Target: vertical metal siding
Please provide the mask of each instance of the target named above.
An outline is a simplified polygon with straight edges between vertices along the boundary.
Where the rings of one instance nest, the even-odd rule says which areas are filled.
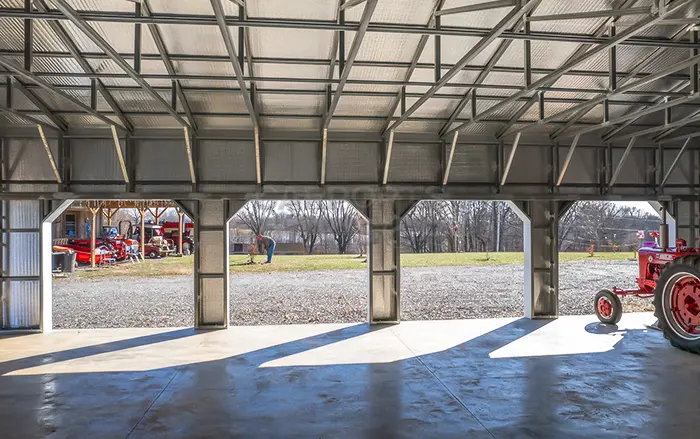
[[[8,321],[10,329],[23,329],[38,328],[40,321],[40,281],[12,281],[6,283],[6,291],[8,292],[9,312],[9,317]]]
[[[9,263],[7,275],[11,277],[16,277],[39,276],[40,272],[40,238],[38,232],[17,232],[15,233],[9,233],[8,240],[10,244],[9,253]]]
[[[38,229],[40,226],[40,206],[38,201],[34,200],[19,200],[15,201],[10,201],[9,218],[9,226],[13,229]]]
[[[39,279],[41,272],[41,249],[40,242],[41,206],[39,200],[13,200],[3,202],[2,241],[4,245],[2,253],[2,320],[3,328],[18,329],[38,328],[40,324],[41,312],[41,284]]]

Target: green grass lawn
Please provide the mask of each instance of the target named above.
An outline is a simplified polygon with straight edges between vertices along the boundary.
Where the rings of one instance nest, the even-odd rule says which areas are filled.
[[[363,258],[359,258],[355,255],[326,255],[294,256],[279,255],[274,257],[272,264],[263,264],[247,265],[247,255],[232,255],[230,259],[230,273],[259,273],[356,269],[363,269],[368,267]],[[112,276],[167,276],[192,274],[193,256],[173,257],[155,260],[147,260],[139,264],[123,263],[115,267],[92,269],[79,269],[76,275],[80,278],[96,278]],[[499,253],[453,253],[429,254],[402,254],[401,263],[403,267],[460,266],[523,264],[524,254],[517,252],[503,252]],[[560,262],[599,260],[627,260],[633,258],[633,252],[607,253],[598,253],[592,258],[586,253],[575,253],[563,252],[559,254]],[[265,259],[258,255],[257,260],[261,262]]]

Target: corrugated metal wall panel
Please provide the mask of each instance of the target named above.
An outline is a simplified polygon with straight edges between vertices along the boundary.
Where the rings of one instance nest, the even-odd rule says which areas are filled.
[[[426,145],[418,144],[403,144],[395,142],[393,146],[392,158],[390,163],[389,178],[389,182],[437,182],[440,177],[440,159],[441,149],[439,145],[435,144]]]
[[[297,142],[293,143],[281,142],[264,142],[264,180],[276,182],[286,182],[291,181],[304,182],[319,181],[320,164],[319,159],[320,143],[316,142],[305,143]]]
[[[8,245],[10,246],[7,276],[39,276],[40,272],[40,257],[39,253],[40,245],[39,232],[12,232],[7,234]]]
[[[137,141],[135,146],[136,158],[136,181],[191,181],[190,176],[189,165],[184,141],[171,141],[145,140],[143,141]]]
[[[637,149],[633,148],[624,164],[617,180],[615,184],[643,184],[650,183],[648,182],[653,165],[653,160],[655,152],[653,149]],[[624,148],[613,148],[613,170],[616,168],[624,151]]]
[[[19,200],[11,202],[11,208],[9,212],[9,227],[15,229],[38,229],[40,226],[40,207],[38,202],[33,200]]]
[[[458,144],[455,151],[449,176],[449,183],[492,183],[495,179],[497,167],[495,160],[496,147],[492,145],[474,145]],[[449,146],[445,151],[446,156],[449,153]]]
[[[13,180],[54,180],[55,176],[52,170],[46,153],[40,139],[37,138],[33,139],[11,139],[5,142],[8,148],[8,160],[9,164],[8,168],[8,179]],[[57,157],[57,140],[48,138],[48,142],[51,147],[55,157]]]
[[[122,180],[123,177],[120,165],[114,147],[114,142],[110,139],[100,139],[92,140],[74,139],[70,141],[72,168],[72,180],[89,180],[106,181]]]
[[[377,170],[381,161],[381,143],[346,143],[328,142],[327,147],[326,182],[376,182],[380,179]]]
[[[4,329],[26,329],[39,327],[40,321],[40,297],[41,287],[38,278],[41,273],[41,253],[40,240],[41,206],[39,200],[12,200],[2,202],[3,212],[7,219],[2,224],[2,296],[0,301],[2,305],[2,324]]]
[[[510,171],[506,182],[515,183],[547,183],[549,177],[548,172],[551,166],[541,166],[541,163],[550,163],[549,158],[550,150],[549,146],[542,147],[538,146],[520,145],[516,151],[513,161],[513,165]],[[504,156],[506,161],[509,156],[512,147],[511,143],[504,146]]]
[[[572,160],[563,180],[563,184],[595,184],[599,183],[599,176],[598,171],[602,168],[602,164],[599,168],[599,149],[593,148],[577,147],[573,153]],[[562,170],[570,146],[559,146],[559,169]]]
[[[6,324],[7,329],[34,329],[39,327],[40,321],[40,281],[12,281],[5,283],[5,290],[7,297],[7,314],[3,320]]]
[[[198,142],[199,154],[200,180],[205,181],[246,181],[255,182],[255,151],[253,142],[234,141],[202,140]]]
[[[686,151],[674,170],[668,175],[668,171],[675,158],[676,158],[682,144],[680,144],[671,150],[670,145],[665,145],[663,152],[664,176],[669,175],[667,182],[667,185],[681,184],[690,184],[693,180],[693,159],[691,154],[698,154],[695,152]],[[697,139],[692,139],[689,148],[697,148],[698,144]]]

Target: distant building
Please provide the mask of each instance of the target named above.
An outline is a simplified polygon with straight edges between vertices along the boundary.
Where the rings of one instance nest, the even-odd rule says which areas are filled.
[[[72,205],[53,223],[53,239],[90,239],[92,223],[92,215],[87,207]],[[98,237],[104,221],[102,214],[96,215],[97,230]]]

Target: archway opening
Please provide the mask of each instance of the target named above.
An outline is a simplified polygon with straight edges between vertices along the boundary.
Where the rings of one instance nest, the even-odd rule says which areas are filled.
[[[368,306],[367,244],[367,221],[350,202],[340,200],[251,200],[236,213],[229,223],[230,283],[230,325],[251,325],[366,322]],[[268,263],[268,250],[274,242],[274,249]]]
[[[498,317],[519,317],[523,315],[523,223],[507,203],[495,201],[434,201],[422,200],[401,219],[401,320],[441,320]]]
[[[51,226],[52,311],[53,329],[69,329],[144,327],[185,327],[194,325],[193,274],[193,254],[196,250],[193,222],[176,203],[168,200],[86,200],[74,202],[56,217]]]
[[[579,201],[572,204],[559,220],[559,315],[578,315],[593,314],[596,310],[594,300],[598,291],[619,288],[628,290],[637,288],[636,280],[640,275],[637,251],[641,246],[658,244],[658,238],[654,235],[659,232],[661,219],[657,211],[646,202]],[[632,295],[619,295],[624,312],[643,312],[654,311],[652,301],[647,298],[639,298]]]

